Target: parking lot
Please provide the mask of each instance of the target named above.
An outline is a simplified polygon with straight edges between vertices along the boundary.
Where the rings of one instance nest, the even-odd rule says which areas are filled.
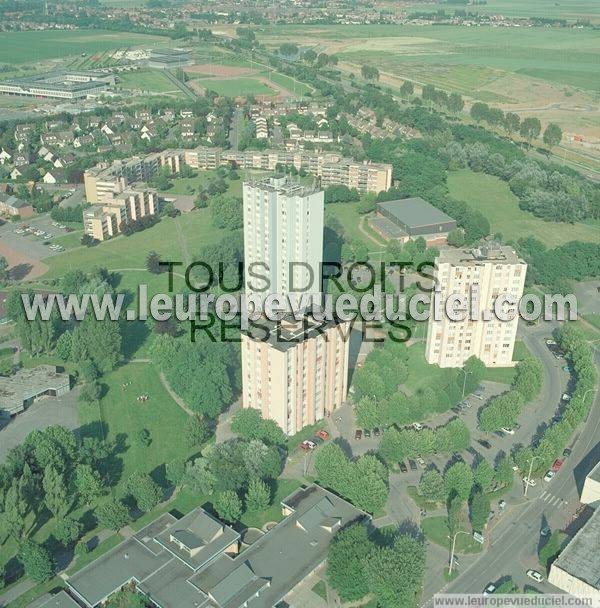
[[[31,279],[41,276],[48,268],[41,260],[61,252],[60,248],[50,248],[54,238],[68,233],[68,229],[53,226],[53,221],[48,214],[37,218],[17,222],[7,221],[0,228],[0,254],[7,258],[14,280]],[[35,235],[34,231],[44,232],[46,235]],[[22,226],[28,226],[27,230]]]

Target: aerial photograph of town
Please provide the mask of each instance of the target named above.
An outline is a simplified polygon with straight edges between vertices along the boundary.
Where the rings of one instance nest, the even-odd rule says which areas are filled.
[[[0,608],[409,608],[527,606],[600,607],[600,0],[0,0]]]

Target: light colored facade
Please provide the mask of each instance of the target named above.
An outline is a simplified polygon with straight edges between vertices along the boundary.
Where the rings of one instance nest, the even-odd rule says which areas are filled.
[[[344,402],[347,392],[349,345],[349,324],[331,324],[325,329],[318,330],[307,320],[305,325],[300,321],[289,322],[283,321],[272,330],[269,340],[263,341],[242,333],[242,343],[243,407],[258,409],[264,418],[272,419],[289,435],[295,434],[307,425],[311,425],[329,415]]]
[[[274,177],[254,182],[243,182],[244,240],[246,294],[270,294],[287,295],[291,293],[315,295],[321,292],[320,279],[323,244],[324,216],[324,194],[322,190],[298,184],[285,177]],[[268,286],[263,280],[250,277],[253,268],[268,278]]]
[[[582,491],[581,498],[581,503],[593,505],[600,504],[600,463],[599,461],[586,477]]]
[[[127,190],[120,192],[109,192],[103,198],[103,204],[94,205],[84,213],[84,233],[97,240],[103,241],[121,232],[123,224],[150,215],[156,214],[158,210],[158,198],[155,191],[149,189]]]
[[[518,314],[511,320],[500,320],[494,313],[494,303],[499,295],[506,294],[518,299],[522,296],[527,266],[510,247],[493,244],[488,244],[480,249],[468,250],[443,250],[436,260],[435,277],[440,290],[436,294],[442,303],[441,312],[436,320],[434,313],[430,314],[426,348],[426,358],[429,364],[437,364],[441,367],[462,367],[469,357],[476,356],[488,367],[504,367],[514,365],[512,357],[518,322]],[[479,301],[479,311],[476,316],[468,312],[465,319],[459,321],[451,320],[445,312],[445,304],[451,294],[460,294]]]

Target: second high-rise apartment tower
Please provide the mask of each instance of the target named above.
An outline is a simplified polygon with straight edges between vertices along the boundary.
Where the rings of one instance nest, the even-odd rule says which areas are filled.
[[[245,270],[245,294],[270,294],[287,295],[291,293],[317,295],[321,292],[320,278],[323,246],[324,214],[324,192],[316,188],[296,183],[285,177],[272,177],[264,180],[245,182],[243,186]],[[262,279],[251,277],[252,270],[268,277],[268,287]]]

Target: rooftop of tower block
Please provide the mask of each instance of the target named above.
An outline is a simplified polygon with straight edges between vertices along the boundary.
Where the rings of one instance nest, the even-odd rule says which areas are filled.
[[[243,185],[249,185],[252,187],[271,192],[277,192],[287,196],[308,196],[322,191],[322,189],[315,184],[303,184],[288,176],[278,174],[263,179],[247,181]]]

